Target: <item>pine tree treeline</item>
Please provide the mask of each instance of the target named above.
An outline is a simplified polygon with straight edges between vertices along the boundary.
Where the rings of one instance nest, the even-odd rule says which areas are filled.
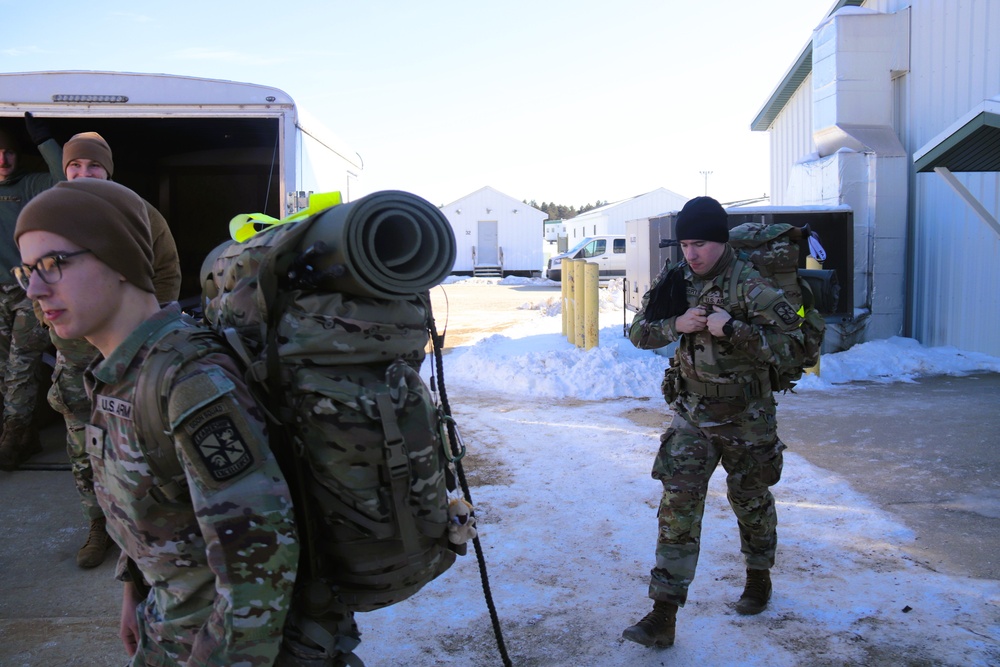
[[[608,204],[608,201],[596,200],[594,204],[587,204],[578,209],[572,206],[567,206],[559,204],[544,202],[540,205],[534,200],[522,202],[547,214],[547,220],[566,220],[591,210]]]

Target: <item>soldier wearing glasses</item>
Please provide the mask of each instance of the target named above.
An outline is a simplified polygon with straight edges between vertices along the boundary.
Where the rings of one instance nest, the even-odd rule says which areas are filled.
[[[124,583],[120,631],[131,665],[196,666],[273,665],[280,648],[283,625],[291,603],[299,550],[290,491],[268,444],[263,418],[233,357],[216,347],[193,340],[183,359],[175,363],[172,351],[157,347],[172,331],[197,326],[173,303],[161,308],[154,293],[152,240],[144,202],[128,188],[105,180],[86,178],[60,184],[35,198],[20,214],[14,234],[23,263],[12,272],[60,338],[84,338],[100,352],[85,374],[94,409],[86,428],[86,449],[91,461],[96,497],[107,518],[107,531],[123,551],[116,572]],[[177,367],[163,396],[170,409],[157,423],[136,424],[132,415],[142,368],[166,352]],[[181,472],[167,481],[154,477],[146,452],[153,432],[170,434]],[[219,465],[216,433],[225,433],[229,449],[240,454]]]

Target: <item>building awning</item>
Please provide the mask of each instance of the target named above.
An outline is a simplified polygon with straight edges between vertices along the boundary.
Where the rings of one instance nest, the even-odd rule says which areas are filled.
[[[1000,95],[991,99],[985,100],[971,110],[947,129],[913,154],[916,172],[928,172],[938,168],[944,168],[952,172],[993,172],[1000,171]]]

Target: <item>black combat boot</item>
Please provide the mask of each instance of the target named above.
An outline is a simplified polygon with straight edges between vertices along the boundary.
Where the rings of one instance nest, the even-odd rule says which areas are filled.
[[[3,432],[0,436],[0,470],[9,471],[16,470],[19,465],[42,451],[38,433],[36,429],[29,423],[7,418],[3,424]]]
[[[765,609],[772,593],[772,587],[769,570],[747,569],[747,577],[745,587],[741,597],[736,604],[736,611],[742,615],[757,615]]]
[[[653,610],[637,623],[625,629],[622,634],[623,638],[640,644],[644,646],[665,648],[674,645],[676,617],[678,606],[672,603],[663,601],[654,601]]]

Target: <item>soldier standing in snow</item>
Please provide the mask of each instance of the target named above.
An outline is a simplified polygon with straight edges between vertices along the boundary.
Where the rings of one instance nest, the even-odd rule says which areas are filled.
[[[676,414],[662,438],[651,475],[664,485],[659,511],[655,567],[651,571],[649,595],[654,601],[653,611],[623,632],[623,637],[646,646],[668,647],[674,643],[677,610],[685,604],[699,554],[701,524],[709,480],[720,460],[727,474],[728,499],[737,518],[747,579],[736,609],[739,614],[757,614],[765,609],[771,594],[770,568],[774,565],[777,540],[775,502],[769,488],[780,480],[784,445],[776,435],[776,408],[768,369],[785,359],[802,355],[801,318],[780,292],[759,274],[750,261],[730,247],[726,211],[711,197],[697,197],[686,204],[677,216],[676,232],[686,263],[662,273],[646,295],[629,331],[632,343],[642,349],[656,349],[678,340],[678,347],[663,381],[664,396]],[[738,303],[728,303],[731,294],[739,294]],[[737,289],[731,292],[730,281],[738,281]]]

